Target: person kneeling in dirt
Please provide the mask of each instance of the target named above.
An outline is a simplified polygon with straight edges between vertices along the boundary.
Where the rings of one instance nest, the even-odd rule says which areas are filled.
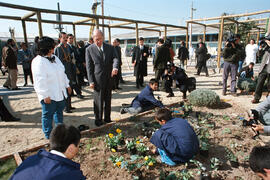
[[[15,171],[10,180],[22,180],[26,179],[39,180],[58,179],[73,180],[82,180],[86,179],[81,170],[80,169],[80,164],[77,163],[71,160],[78,152],[79,148],[79,144],[81,136],[79,130],[72,126],[65,126],[64,124],[60,124],[54,128],[50,136],[50,147],[51,151],[49,152],[43,149],[41,150],[35,155],[29,157],[25,160],[22,163]]]
[[[151,79],[149,82],[149,86],[148,84],[133,100],[130,106],[128,107],[129,106],[120,109],[120,113],[122,114],[126,113],[135,114],[152,109],[156,107],[160,107],[160,108],[164,107],[164,106],[161,101],[157,100],[154,96],[153,91],[157,91],[159,82],[155,79]]]
[[[172,118],[171,110],[164,108],[158,110],[155,114],[155,118],[162,126],[159,130],[155,132],[150,140],[150,142],[156,146],[156,149],[153,150],[153,154],[157,152],[160,154],[162,162],[169,165],[175,165],[179,163],[184,163],[189,161],[199,150],[199,141],[193,129],[187,121],[187,120],[179,118]]]
[[[256,174],[257,175],[264,180],[270,180],[270,147],[268,146],[255,146],[252,150],[250,154],[249,163],[250,167]]]
[[[254,80],[254,72],[253,70],[254,64],[252,61],[249,65],[242,68],[238,75],[240,78],[248,78]]]
[[[165,71],[164,75],[162,76],[163,82],[162,81],[163,87],[163,89],[170,94],[166,97],[173,97],[174,95],[174,94],[171,87],[172,87],[173,81],[174,79],[176,83],[176,85],[183,94],[183,99],[186,99],[186,94],[188,90],[190,92],[196,89],[196,80],[194,77],[188,78],[187,73],[186,75],[185,70],[180,67],[176,67],[173,63],[168,65],[167,64],[167,68]]]

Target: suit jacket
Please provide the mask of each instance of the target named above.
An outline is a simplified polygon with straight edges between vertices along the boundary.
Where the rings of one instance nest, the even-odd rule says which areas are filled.
[[[269,60],[268,64],[267,65],[267,71],[270,75],[270,59],[269,61],[270,56],[269,58],[270,54],[268,51],[265,51],[265,52],[262,59],[261,65],[259,69],[259,73],[261,73],[265,66],[268,60]]]
[[[2,63],[7,67],[10,69],[17,69],[17,57],[14,51],[11,46],[4,46],[4,48],[2,50]]]
[[[26,179],[37,180],[60,180],[58,179],[72,180],[76,179],[77,180],[84,180],[86,179],[81,170],[80,169],[80,164],[76,163],[69,159],[50,153],[43,149],[44,150],[41,150],[35,155],[28,157],[15,171],[13,175],[10,179],[11,180],[22,180]]]
[[[138,46],[134,47],[132,55],[132,62],[133,64],[135,60],[136,62],[134,68],[134,76],[136,76],[139,72],[143,74],[143,76],[147,76],[147,61],[149,54],[149,50],[148,50],[149,48],[148,47],[144,45],[142,50],[141,51],[140,46]],[[145,56],[143,56],[144,53],[148,54]]]
[[[117,55],[114,47],[108,44],[104,43],[103,44],[103,56],[102,54],[98,47],[94,44],[90,45],[86,50],[86,66],[89,83],[94,83],[95,85],[95,90],[105,89],[109,86],[107,85],[111,85],[112,78],[111,75],[113,68],[114,68],[118,69],[119,65],[119,60],[117,59]]]
[[[121,51],[121,47],[120,46],[116,46],[115,48],[117,53],[117,55],[119,62],[119,63],[120,68],[122,64]]]
[[[169,48],[168,48],[163,45],[159,47],[157,47],[156,51],[156,55],[154,61],[154,69],[165,69],[167,67],[167,63],[170,62],[171,59],[170,52]]]

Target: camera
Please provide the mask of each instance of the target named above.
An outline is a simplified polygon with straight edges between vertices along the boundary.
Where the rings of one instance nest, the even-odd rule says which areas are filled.
[[[270,47],[268,45],[265,41],[265,40],[269,40],[270,42],[270,34],[264,37],[262,37],[261,36],[260,41],[259,45],[263,47],[261,48],[268,51],[270,51]]]
[[[232,47],[232,43],[235,43],[236,40],[235,35],[231,34],[227,40],[225,41],[229,43],[225,46],[228,47]]]
[[[255,109],[251,109],[250,113],[252,118],[251,120],[247,121],[248,120],[243,120],[243,126],[252,126],[252,124],[258,124],[259,114]]]

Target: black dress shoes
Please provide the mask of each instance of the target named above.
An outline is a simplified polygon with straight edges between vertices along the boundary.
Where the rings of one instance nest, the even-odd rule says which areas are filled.
[[[84,97],[84,96],[79,94],[79,95],[76,96],[80,99],[83,99]]]
[[[95,120],[95,125],[98,127],[103,125],[103,122],[98,120]]]
[[[110,119],[108,120],[104,120],[105,123],[109,123],[114,122],[110,120]]]
[[[72,113],[72,111],[70,110],[65,110],[65,113]]]

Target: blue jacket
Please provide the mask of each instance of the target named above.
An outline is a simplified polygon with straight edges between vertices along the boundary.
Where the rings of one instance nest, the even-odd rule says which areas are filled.
[[[153,144],[158,148],[164,150],[169,158],[173,161],[177,163],[183,163],[189,161],[199,150],[199,142],[197,137],[193,129],[188,122],[184,119],[179,118],[175,118],[168,121],[167,121],[165,125],[162,126],[159,130],[154,133],[150,141]]]
[[[155,98],[153,94],[153,90],[151,89],[149,85],[147,85],[135,98],[132,102],[131,106],[135,108],[141,107],[143,110],[150,109],[154,107],[163,107],[163,106],[162,102],[161,102],[156,99]]]
[[[68,159],[54,154],[52,154],[43,149],[42,149],[35,155],[28,157],[15,171],[10,180],[24,180],[28,179],[35,180],[84,180],[86,179],[81,170],[80,169],[80,164],[79,164]]]

